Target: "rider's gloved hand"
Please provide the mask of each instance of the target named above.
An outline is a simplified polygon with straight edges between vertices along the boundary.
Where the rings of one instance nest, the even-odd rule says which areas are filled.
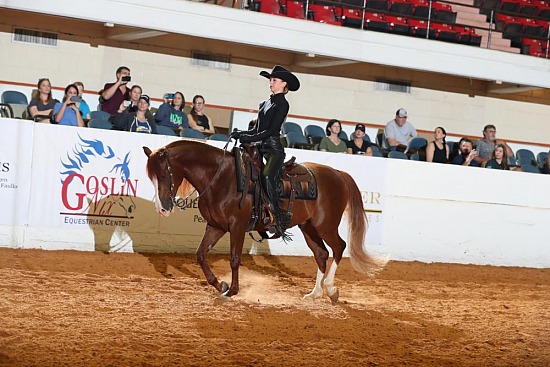
[[[241,131],[236,130],[234,131],[230,134],[230,138],[237,140],[239,140],[239,139],[241,135]]]

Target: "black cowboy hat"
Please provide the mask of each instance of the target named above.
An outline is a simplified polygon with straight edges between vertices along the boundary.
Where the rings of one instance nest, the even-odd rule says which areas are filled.
[[[277,65],[273,67],[272,72],[265,71],[261,71],[260,74],[262,76],[269,79],[270,77],[278,78],[286,82],[290,91],[297,91],[300,87],[300,83],[297,77],[289,71],[281,66]]]

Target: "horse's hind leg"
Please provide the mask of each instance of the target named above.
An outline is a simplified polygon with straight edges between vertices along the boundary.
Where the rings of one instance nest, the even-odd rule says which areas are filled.
[[[210,249],[214,247],[217,242],[226,232],[213,227],[207,224],[203,238],[199,246],[196,251],[196,255],[197,261],[201,267],[206,278],[208,283],[213,286],[221,293],[227,291],[228,287],[225,282],[219,282],[216,277],[211,270],[206,261],[206,255]]]
[[[337,228],[324,234],[324,239],[333,251],[333,261],[324,281],[324,285],[326,289],[328,296],[334,304],[338,300],[339,296],[338,289],[334,286],[335,276],[336,271],[339,264],[342,258],[346,245],[345,241],[339,236]]]
[[[320,236],[310,222],[307,222],[299,227],[300,228],[309,247],[313,253],[318,266],[317,276],[314,289],[303,297],[306,299],[314,300],[323,296],[322,280],[326,271],[326,264],[329,254]]]

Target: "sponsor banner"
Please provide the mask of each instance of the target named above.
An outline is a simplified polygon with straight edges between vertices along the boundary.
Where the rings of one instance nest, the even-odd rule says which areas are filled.
[[[50,229],[75,230],[89,229],[93,234],[94,248],[100,250],[134,251],[132,247],[138,245],[137,240],[150,251],[154,251],[156,247],[151,245],[155,238],[164,235],[203,234],[205,224],[195,204],[191,202],[187,210],[176,213],[168,221],[160,217],[153,204],[154,188],[146,173],[145,167],[147,159],[142,147],[147,146],[154,150],[175,139],[165,136],[112,131],[104,132],[98,130],[63,127],[52,125],[37,125],[34,160],[36,169],[33,174],[29,223],[34,227],[46,227]]]
[[[31,158],[33,149],[33,123],[29,121],[18,120],[2,119],[0,123],[2,126],[2,134],[0,134],[0,205],[0,225],[17,226],[26,225],[28,212],[32,162]]]

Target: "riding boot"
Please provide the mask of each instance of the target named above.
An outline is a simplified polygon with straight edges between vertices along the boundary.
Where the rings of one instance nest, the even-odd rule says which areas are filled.
[[[276,233],[282,237],[286,241],[290,239],[290,235],[284,231],[290,226],[290,218],[287,212],[283,210],[280,206],[280,200],[279,200],[276,188],[276,178],[272,176],[262,176],[263,185],[269,201],[270,207],[274,216],[274,225]]]

